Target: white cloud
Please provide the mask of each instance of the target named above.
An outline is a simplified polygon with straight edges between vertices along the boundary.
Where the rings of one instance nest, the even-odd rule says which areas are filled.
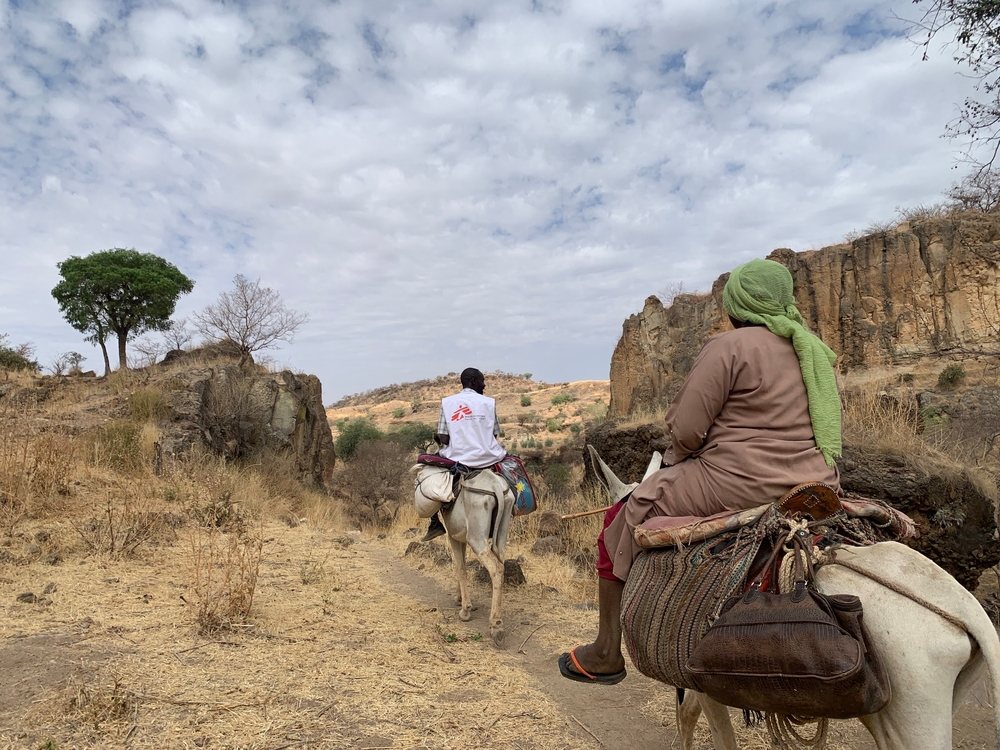
[[[195,292],[180,302],[179,316],[205,305],[242,272],[280,290],[289,305],[312,315],[296,344],[276,356],[321,376],[330,400],[343,393],[466,367],[528,371],[551,380],[605,376],[622,320],[640,308],[644,297],[682,279],[687,288],[706,288],[717,274],[780,245],[801,249],[837,240],[847,231],[890,216],[896,206],[937,200],[956,175],[949,170],[957,145],[938,137],[970,87],[946,53],[921,64],[886,2],[800,0],[768,3],[529,0],[487,4],[458,0],[403,5],[387,2],[225,4],[194,0],[138,4],[126,13],[116,4],[67,0],[55,12],[0,3],[0,241],[3,332],[37,342],[43,361],[83,345],[49,298],[59,260],[116,245],[164,255],[196,281]]]

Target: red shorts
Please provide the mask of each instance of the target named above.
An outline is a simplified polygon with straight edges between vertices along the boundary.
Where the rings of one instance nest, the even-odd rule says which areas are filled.
[[[617,515],[625,506],[627,497],[613,506],[605,513],[604,523],[602,530],[597,539],[598,557],[596,568],[598,576],[605,579],[619,581],[613,572],[613,562],[607,550],[604,540],[604,531],[614,520]]]

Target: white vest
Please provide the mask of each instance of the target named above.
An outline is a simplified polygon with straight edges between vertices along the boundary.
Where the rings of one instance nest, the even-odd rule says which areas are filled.
[[[441,456],[473,468],[485,468],[502,460],[507,454],[493,434],[496,418],[495,403],[494,399],[479,394],[467,388],[458,394],[442,399],[442,407],[449,434],[449,444],[438,451]]]

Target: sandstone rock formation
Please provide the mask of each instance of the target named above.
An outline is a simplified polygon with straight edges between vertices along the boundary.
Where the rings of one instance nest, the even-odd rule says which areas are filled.
[[[846,370],[877,364],[897,364],[964,351],[997,350],[996,342],[1000,329],[1000,216],[969,213],[903,223],[898,228],[818,250],[796,253],[788,249],[777,249],[767,256],[786,265],[795,279],[797,304],[808,326],[840,355],[839,366]],[[656,297],[647,298],[642,312],[627,319],[611,363],[611,416],[621,417],[664,407],[675,394],[706,338],[729,327],[720,301],[727,274],[716,280],[710,293],[700,295],[680,294],[666,310]]]
[[[276,374],[243,371],[236,364],[226,363],[218,366],[182,368],[172,373],[167,393],[171,408],[171,420],[162,425],[163,436],[159,443],[165,456],[182,454],[196,443],[204,444],[217,453],[231,459],[242,458],[265,446],[292,452],[302,479],[313,486],[324,488],[331,477],[335,461],[333,441],[322,400],[322,385],[315,375],[300,375],[287,371]]]

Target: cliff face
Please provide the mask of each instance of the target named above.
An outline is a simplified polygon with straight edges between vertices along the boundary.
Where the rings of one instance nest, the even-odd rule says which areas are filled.
[[[788,266],[795,280],[797,304],[807,324],[839,355],[839,367],[844,371],[879,364],[900,364],[950,353],[996,350],[1000,326],[1000,293],[997,286],[1000,269],[1000,216],[962,213],[945,218],[907,222],[890,231],[873,234],[845,244],[799,253],[780,248],[767,256]],[[679,295],[666,310],[656,297],[647,298],[643,310],[626,321],[611,362],[611,416],[627,416],[665,406],[675,394],[706,339],[729,327],[720,299],[728,273],[716,280],[710,293],[702,295]]]

